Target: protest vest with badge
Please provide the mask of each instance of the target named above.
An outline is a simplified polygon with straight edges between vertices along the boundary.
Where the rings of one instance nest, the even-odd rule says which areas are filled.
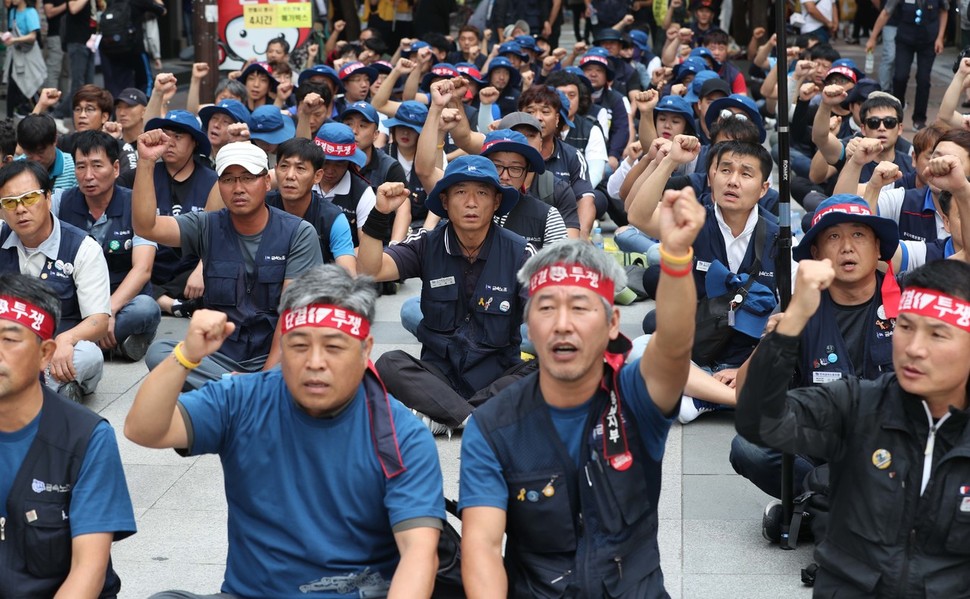
[[[7,596],[7,591],[15,591],[17,597],[53,597],[69,574],[72,563],[72,539],[70,521],[67,516],[70,512],[73,487],[77,481],[92,433],[103,418],[84,407],[60,397],[43,385],[43,404],[36,436],[13,480],[7,500],[7,516],[4,528],[5,541],[0,543],[0,596]],[[120,581],[109,561],[100,597],[115,597],[120,589]],[[115,534],[115,542],[132,533]]]
[[[849,359],[849,351],[841,334],[836,317],[836,307],[828,291],[822,291],[819,308],[807,324],[801,336],[800,350],[801,354],[801,387],[825,383],[852,376],[873,380],[884,373],[893,371],[892,354],[892,339],[895,320],[887,318],[879,293],[884,275],[876,272],[876,295],[865,312],[866,332],[863,364],[853,365]]]
[[[928,211],[923,210],[931,190],[928,187],[909,189],[905,191],[898,222],[900,238],[919,241],[931,242],[937,240],[936,209]]]
[[[510,386],[475,411],[474,418],[499,463],[508,487],[506,563],[510,597],[519,598],[628,596],[659,567],[657,504],[661,482],[661,462],[652,459],[644,446],[636,422],[624,412],[625,403],[616,380],[625,355],[606,351],[602,384],[591,402],[584,430],[579,464],[572,458],[559,437],[540,390],[538,374],[530,375]]]
[[[83,231],[64,222],[60,222],[60,242],[56,259],[46,261],[39,277],[57,296],[61,303],[61,314],[55,334],[71,329],[83,320],[79,305],[76,286],[73,276],[75,260],[82,242],[87,236]],[[20,273],[17,247],[13,247],[6,250],[0,250],[0,273]],[[12,231],[4,224],[0,230],[0,247],[8,239]]]
[[[492,224],[482,250],[485,264],[472,298],[462,301],[464,272],[469,262],[462,256],[449,253],[447,245],[456,240],[450,224],[429,232],[425,251],[422,257],[422,281],[421,306],[423,318],[418,327],[417,336],[422,345],[421,359],[432,363],[447,376],[458,393],[467,398],[492,383],[508,369],[520,362],[521,323],[523,306],[520,301],[516,271],[525,251],[526,241],[518,235]]]
[[[904,43],[916,45],[933,45],[938,34],[941,4],[939,0],[901,0],[897,6],[895,13],[899,15],[897,35]]]
[[[180,203],[174,191],[171,178],[166,168],[156,168],[153,174],[158,215],[175,216],[197,211],[204,211],[210,193],[218,178],[214,170],[203,166],[199,158],[190,177],[191,184],[184,202]],[[159,284],[169,283],[178,275],[196,267],[199,258],[184,256],[180,249],[159,244],[157,250],[152,269],[152,280]]]
[[[526,193],[522,193],[520,199],[508,214],[499,218],[504,218],[503,227],[523,237],[537,249],[542,249],[550,206]]]

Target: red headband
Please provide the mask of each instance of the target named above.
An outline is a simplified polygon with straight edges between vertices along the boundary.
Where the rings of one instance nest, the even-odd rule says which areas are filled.
[[[869,216],[873,216],[868,207],[854,203],[845,203],[841,204],[837,204],[816,212],[812,220],[813,228],[821,219],[825,215],[833,212]]]
[[[961,329],[970,332],[970,303],[958,298],[938,291],[915,287],[908,287],[902,293],[899,305],[899,311],[937,319]]]
[[[361,315],[347,309],[325,304],[314,304],[297,309],[284,311],[281,317],[281,334],[286,334],[299,327],[320,327],[336,329],[360,340],[366,339],[369,334],[369,322]]]
[[[342,144],[329,142],[318,137],[314,139],[315,144],[322,148],[323,152],[328,156],[333,156],[350,157],[354,155],[356,150],[356,144],[352,143]]]
[[[614,298],[614,285],[613,281],[604,277],[598,272],[577,263],[568,264],[562,263],[557,263],[540,270],[532,275],[529,287],[530,295],[534,295],[539,290],[548,286],[558,286],[571,285],[583,287],[590,290],[603,297],[612,306]]]
[[[55,327],[55,320],[52,314],[32,304],[10,296],[2,295],[0,299],[0,319],[12,321],[30,329],[44,340],[53,338]]]

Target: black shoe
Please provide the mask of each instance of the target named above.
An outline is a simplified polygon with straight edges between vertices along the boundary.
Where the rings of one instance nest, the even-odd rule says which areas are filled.
[[[143,334],[134,334],[124,339],[120,345],[120,351],[123,356],[134,362],[139,361],[143,359],[152,340],[153,335]]]
[[[172,314],[177,317],[186,318],[190,318],[194,312],[202,307],[201,299],[191,299],[189,300],[174,300],[172,306]]]
[[[913,124],[913,131],[917,132],[921,130],[926,128],[926,126],[927,126],[925,121],[915,121]]]
[[[64,397],[76,403],[82,403],[84,394],[82,389],[79,383],[75,381],[71,381],[59,388],[58,393]]]

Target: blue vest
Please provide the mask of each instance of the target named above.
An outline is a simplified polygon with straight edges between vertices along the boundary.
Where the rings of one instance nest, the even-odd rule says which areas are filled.
[[[599,123],[593,116],[577,114],[573,119],[574,127],[568,129],[565,142],[581,152],[585,152],[590,137],[594,128],[599,128]]]
[[[945,239],[937,239],[931,242],[926,242],[926,263],[937,260],[946,259],[955,254],[955,250],[951,236]]]
[[[450,225],[429,232],[425,251],[422,257],[422,281],[421,305],[423,318],[418,327],[417,336],[422,345],[421,359],[432,363],[446,375],[457,392],[467,398],[496,380],[509,368],[519,363],[523,306],[520,302],[516,272],[527,243],[523,238],[498,226],[491,227],[481,253],[487,258],[473,296],[466,303],[462,301],[464,274],[468,262],[464,257],[448,254],[445,245],[446,234],[453,243],[455,238]],[[433,286],[436,281],[453,281],[453,283]]]
[[[626,596],[659,567],[657,504],[661,481],[661,462],[653,460],[643,445],[635,422],[623,414],[623,402],[615,377],[623,362],[623,355],[607,354],[602,385],[592,400],[586,422],[579,464],[573,459],[559,437],[540,390],[538,374],[532,374],[513,384],[474,412],[483,436],[497,457],[508,486],[506,565],[509,582],[509,598],[581,597],[589,598]],[[616,419],[633,460],[627,470],[617,470],[606,460],[604,436],[608,415],[615,405],[618,413]]]
[[[47,260],[39,276],[61,300],[61,314],[56,332],[58,334],[74,327],[83,320],[78,301],[76,284],[72,275],[76,257],[82,242],[87,235],[81,230],[64,222],[60,222],[60,242],[56,260]],[[18,253],[16,247],[0,251],[0,273],[20,273]],[[4,224],[0,229],[0,245],[7,241],[12,230]]]
[[[900,150],[898,147],[895,149],[893,162],[898,166],[901,173],[906,176],[915,172],[915,168],[912,163],[912,158],[908,152]],[[873,161],[863,165],[860,175],[859,183],[867,183],[871,178],[878,162]]]
[[[931,242],[937,240],[936,212],[930,196],[931,192],[928,187],[924,189],[913,188],[905,191],[898,223],[900,238],[919,241]],[[925,208],[928,201],[930,208]]]
[[[38,481],[72,488],[77,480],[92,432],[103,418],[85,408],[64,399],[45,387],[38,431],[16,475],[7,500],[8,519],[5,526],[6,541],[0,544],[0,596],[33,597],[52,597],[70,573],[72,545],[70,521],[63,517],[70,511],[72,493],[35,492],[32,487]],[[114,597],[120,589],[120,581],[109,562],[101,597]],[[37,518],[28,523],[24,515],[29,513]],[[115,541],[129,535],[115,535]]]
[[[132,257],[134,232],[132,223],[131,204],[131,190],[115,184],[112,197],[105,212],[105,216],[108,221],[104,238],[101,244],[108,268],[110,287],[112,294],[132,269]],[[64,192],[61,201],[59,215],[62,220],[84,231],[90,231],[94,223],[84,197],[79,188],[75,187]],[[152,294],[150,281],[141,289],[140,294]]]
[[[261,235],[258,251],[254,256],[255,272],[247,273],[245,260],[240,246],[242,242],[232,224],[227,210],[207,214],[208,224],[208,250],[203,258],[205,287],[203,299],[205,307],[224,312],[236,327],[219,351],[237,362],[268,355],[279,315],[278,310],[290,247],[302,219],[269,207],[269,220]]]
[[[892,371],[892,338],[895,320],[880,317],[882,305],[880,292],[884,275],[876,272],[876,297],[866,311],[865,318],[868,325],[865,339],[864,364],[855,365],[850,363],[848,349],[838,327],[835,306],[828,291],[823,291],[820,305],[814,316],[809,320],[801,336],[800,344],[801,362],[801,386],[813,385],[817,375],[819,383],[829,381],[825,374],[813,375],[814,372],[841,373],[842,377],[855,376],[871,380],[883,373]]]
[[[341,208],[327,201],[317,191],[312,191],[312,197],[306,212],[302,218],[311,224],[317,232],[321,251],[324,263],[331,263],[335,261],[330,243],[330,237],[331,229],[335,219],[343,212]],[[285,211],[279,191],[272,191],[266,194],[266,205],[284,211]]]
[[[357,205],[364,192],[370,187],[364,179],[363,179],[352,170],[348,170],[350,177],[350,189],[349,193],[341,195],[335,195],[332,199],[332,203],[340,208],[346,216],[349,222],[353,244],[356,249],[359,245],[357,215],[356,211]],[[385,243],[390,240],[390,228],[389,228],[384,239],[382,239]]]
[[[508,214],[503,227],[523,237],[537,249],[542,249],[550,206],[526,193],[522,193],[520,199]]]
[[[900,2],[894,12],[899,15],[897,35],[902,37],[905,43],[914,44],[927,44],[932,45],[938,33],[939,27],[940,3],[936,0],[918,0],[910,4],[904,1]],[[919,24],[917,22],[917,10],[921,11]]]
[[[184,205],[180,203],[174,192],[171,178],[168,174],[167,169],[160,165],[154,170],[154,181],[158,215],[175,216],[189,212],[204,211],[209,195],[218,178],[214,170],[204,166],[197,159],[194,171],[190,177],[192,182]],[[194,256],[188,257],[183,255],[181,248],[167,246],[159,244],[154,261],[152,272],[152,281],[159,284],[169,283],[178,275],[195,268],[199,260]]]
[[[406,184],[408,188],[412,193],[410,198],[411,206],[411,218],[412,222],[423,221],[429,212],[426,204],[427,196],[427,192],[424,188],[412,165],[412,170],[407,176],[407,180]],[[396,160],[398,156],[398,152],[396,144],[390,144],[388,154],[392,159]]]

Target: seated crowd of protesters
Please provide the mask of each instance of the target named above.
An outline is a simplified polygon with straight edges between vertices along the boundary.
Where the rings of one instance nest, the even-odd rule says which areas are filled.
[[[950,453],[965,449],[970,316],[966,241],[970,236],[970,119],[956,109],[970,81],[970,59],[962,59],[935,122],[906,139],[902,103],[830,45],[809,34],[782,49],[759,27],[744,51],[717,25],[711,0],[695,0],[655,46],[631,15],[601,18],[590,45],[555,46],[538,9],[488,32],[466,24],[452,40],[436,33],[385,41],[380,15],[394,15],[394,2],[370,3],[373,24],[352,41],[341,21],[324,44],[291,50],[285,38],[220,81],[214,98],[199,97],[209,64],[194,64],[184,107],[174,100],[179,82],[171,72],[156,74],[150,91],[83,86],[72,95],[73,131],[61,136],[50,112],[61,92],[42,88],[32,115],[0,125],[0,273],[11,287],[0,292],[0,400],[17,408],[0,414],[0,455],[8,432],[33,427],[7,462],[17,477],[0,475],[0,532],[25,540],[28,550],[0,548],[0,574],[12,573],[29,593],[117,592],[118,578],[107,559],[111,541],[133,533],[128,497],[114,487],[123,473],[70,467],[93,451],[115,454],[96,420],[52,392],[79,402],[97,390],[106,359],[144,361],[150,371],[125,422],[125,436],[143,446],[221,456],[229,505],[229,553],[222,597],[340,596],[347,588],[368,596],[429,597],[434,584],[439,536],[445,518],[441,475],[432,435],[462,431],[463,575],[468,596],[666,597],[657,542],[657,505],[666,433],[675,419],[686,425],[705,412],[738,409],[738,432],[729,457],[736,470],[770,495],[779,494],[781,450],[796,453],[796,485],[818,464],[867,481],[846,458],[862,451],[847,421],[885,422],[857,404],[878,385],[895,402],[919,398],[892,412],[928,448],[921,479],[898,495],[946,511],[953,499],[927,487],[968,467],[945,464]],[[930,590],[929,579],[903,579],[870,545],[897,552],[896,521],[832,535],[837,547],[820,545],[820,588]],[[38,517],[22,494],[27,468],[60,484],[90,490],[102,482],[112,497],[77,501],[79,512],[111,502],[114,519],[97,523],[65,511],[54,560],[39,564],[29,529]],[[376,299],[411,278],[421,280],[420,297],[403,303],[400,322],[420,342],[420,354],[390,350],[371,363]],[[778,109],[790,111],[795,266],[779,259],[783,244],[773,125]],[[967,519],[951,514],[910,525],[925,551],[946,557],[920,566],[937,575],[967,563],[966,545],[945,530]],[[657,302],[632,343],[619,332],[619,307],[633,295]],[[36,448],[72,419],[85,424],[63,452]],[[779,310],[779,272],[798,267],[794,301],[788,311]],[[156,339],[162,316],[190,319],[183,339]],[[265,489],[300,488],[333,508],[320,512],[295,493],[280,500]],[[38,371],[4,386],[14,355]],[[593,244],[607,218],[617,226],[610,253]],[[834,501],[833,512],[860,510],[848,492]],[[791,57],[789,73],[777,73],[776,52]],[[799,390],[786,400],[781,375],[794,379]],[[281,531],[273,518],[287,512],[296,526]],[[939,594],[958,597],[957,582],[944,580]],[[788,98],[778,98],[778,77],[788,77]],[[838,562],[843,553],[861,561],[855,570]],[[749,367],[776,375],[746,381]],[[200,597],[177,590],[157,597]],[[806,398],[828,399],[814,412]]]

